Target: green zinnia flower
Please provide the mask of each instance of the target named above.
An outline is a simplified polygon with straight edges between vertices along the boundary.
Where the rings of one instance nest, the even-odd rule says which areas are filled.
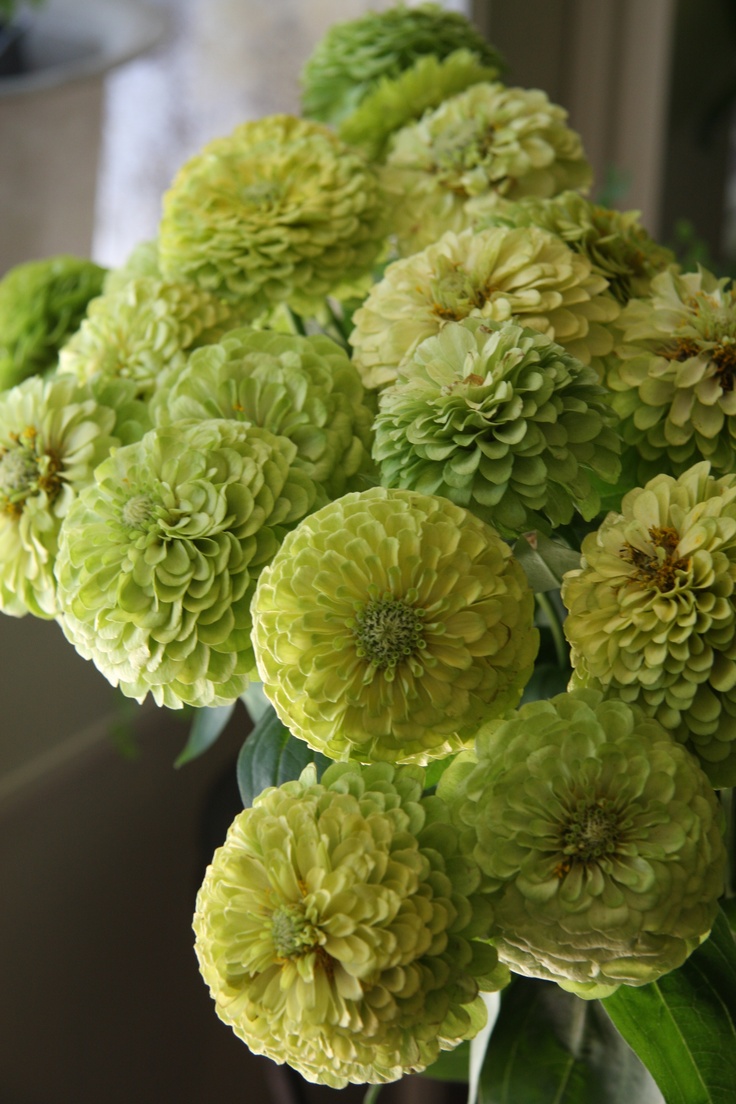
[[[325,294],[343,298],[362,294],[370,282],[371,271],[385,243],[384,197],[371,166],[324,126],[282,114],[240,125],[231,136],[213,141],[182,167],[164,198],[159,244],[161,270],[169,277],[191,280],[222,298],[242,301],[254,317],[283,301],[306,315],[322,305]]]
[[[59,349],[80,324],[90,299],[99,295],[106,270],[90,261],[66,255],[60,255],[43,260],[26,263],[11,269],[0,282],[0,390],[9,389],[31,375],[42,373],[55,367]]]
[[[530,676],[539,638],[532,628],[533,597],[522,570],[497,534],[477,518],[443,498],[375,487],[364,493],[347,495],[312,515],[291,534],[260,581],[253,603],[254,643],[261,680],[283,723],[312,747],[336,759],[423,763],[465,746],[482,720],[516,704]]]
[[[119,440],[114,435],[117,414],[111,405],[101,405],[88,387],[80,386],[75,379],[33,377],[0,396],[0,610],[19,617],[29,612],[43,618],[53,618],[58,613],[54,567],[60,528],[78,492],[91,482],[93,471]]]
[[[591,272],[590,263],[555,236],[535,227],[516,229],[498,227],[479,232],[447,233],[434,245],[415,255],[391,264],[354,316],[355,328],[349,340],[354,347],[354,361],[367,388],[381,387],[396,380],[398,366],[427,338],[436,335],[447,322],[474,316],[495,321],[513,319],[545,334],[586,365],[608,353],[614,344],[609,325],[619,315],[619,306],[607,290],[607,281]]]
[[[139,277],[128,282],[118,291],[101,296],[90,303],[86,317],[78,331],[60,351],[59,373],[73,373],[84,382],[97,373],[134,380],[140,396],[150,396],[162,372],[169,367],[183,368],[189,350],[221,338],[223,332],[242,321],[242,316],[212,295],[193,284],[164,281],[149,277]]]
[[[639,456],[639,478],[643,480],[659,472],[664,464],[676,476],[699,459],[708,459],[717,473],[731,473],[736,463],[736,288],[701,268],[697,273],[680,274],[673,268],[654,278],[650,298],[632,300],[621,314],[616,326],[623,334],[608,362],[607,384],[615,394],[613,402],[622,419],[622,434]]]
[[[639,211],[616,211],[595,204],[578,193],[567,191],[552,198],[526,197],[514,203],[490,204],[484,198],[471,205],[475,226],[480,229],[495,225],[518,227],[534,225],[557,235],[573,249],[587,257],[594,272],[606,278],[612,293],[620,303],[624,304],[634,297],[649,295],[652,278],[675,261],[673,252],[654,241],[639,223]]]
[[[127,695],[142,701],[149,690],[157,703],[173,708],[233,702],[246,688],[254,668],[249,607],[259,572],[277,550],[286,532],[323,499],[309,477],[292,466],[296,447],[284,438],[234,421],[210,420],[150,432],[138,443],[119,449],[95,471],[95,481],[69,510],[60,540],[57,574],[64,632],[79,652]]]
[[[604,689],[609,695],[636,703],[694,752],[715,786],[736,785],[736,482],[734,475],[713,479],[708,463],[699,463],[677,479],[662,474],[624,497],[620,514],[610,514],[598,531],[587,536],[582,545],[582,568],[565,576],[562,594],[570,613],[565,623],[578,682]]]
[[[370,460],[372,413],[363,402],[364,393],[360,378],[344,351],[333,340],[320,334],[306,337],[239,329],[228,333],[221,343],[195,351],[183,370],[177,365],[165,376],[152,403],[155,421],[159,426],[187,419],[233,418],[263,427],[292,440],[297,447],[295,462],[326,489],[330,498],[338,497],[354,484],[360,484],[373,467]]]
[[[480,318],[467,318],[461,323],[449,323],[438,336],[426,339],[401,365],[396,383],[381,393],[374,451],[383,484],[443,495],[465,507],[509,536],[570,521],[575,507],[588,519],[598,514],[601,502],[588,477],[591,470],[612,484],[618,476],[619,439],[611,427],[615,420],[594,370],[584,367],[546,336],[511,323],[486,323]]]
[[[399,4],[383,12],[369,12],[359,18],[332,25],[308,60],[302,72],[302,107],[305,115],[335,125],[366,102],[383,80],[395,80],[428,54],[442,60],[459,49],[471,51],[484,66],[489,66],[496,75],[503,66],[499,54],[463,15],[445,10],[437,4],[424,4],[411,8]]]
[[[423,772],[417,768],[334,764],[317,784],[314,766],[308,767],[297,781],[264,791],[233,823],[224,846],[217,850],[198,896],[194,924],[200,968],[214,998],[217,1013],[254,1052],[294,1067],[307,1079],[340,1088],[351,1082],[386,1082],[425,1068],[443,1051],[476,1034],[485,1021],[485,1009],[477,989],[498,990],[509,978],[488,941],[475,939],[487,932],[492,915],[474,894],[479,871],[458,850],[445,806],[438,798],[422,798]]]
[[[475,53],[467,49],[460,49],[442,58],[432,54],[421,56],[408,68],[395,77],[382,76],[352,113],[343,118],[338,129],[339,136],[349,144],[358,147],[373,161],[382,158],[391,135],[449,98],[475,84],[492,81],[498,74],[497,68],[486,63]]]
[[[426,247],[448,230],[459,232],[473,224],[467,202],[487,193],[513,200],[526,195],[550,197],[567,188],[588,187],[592,177],[589,163],[585,160],[579,135],[566,126],[567,112],[550,102],[542,91],[506,87],[498,83],[475,84],[394,135],[380,180],[393,202],[391,229],[397,234],[400,253],[407,255]]]
[[[501,935],[493,940],[501,957],[516,973],[553,980],[584,997],[607,996],[621,984],[641,986],[678,967],[709,934],[723,887],[726,854],[722,839],[720,809],[710,784],[692,756],[655,721],[621,701],[604,701],[600,693],[580,691],[525,705],[512,718],[489,722],[477,736],[477,765],[457,764],[440,783],[440,795],[447,790],[459,824],[467,829],[459,840],[463,853],[472,854],[482,869]]]

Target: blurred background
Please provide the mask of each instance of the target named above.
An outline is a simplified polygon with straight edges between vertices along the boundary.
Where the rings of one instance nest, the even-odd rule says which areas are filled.
[[[175,772],[171,765],[186,740],[187,718],[121,700],[92,666],[77,657],[54,624],[0,616],[0,947],[0,1100],[5,1104],[205,1104],[218,1099],[269,1104],[338,1099],[338,1093],[305,1087],[249,1053],[216,1018],[194,960],[190,927],[194,898],[206,863],[238,807],[233,766],[247,723],[240,706],[218,745],[202,759]],[[0,274],[20,262],[64,251],[112,266],[122,262],[137,242],[155,236],[162,195],[179,165],[210,139],[263,114],[298,111],[298,72],[329,24],[391,5],[372,0],[49,0],[31,11],[27,43],[35,67],[22,77],[0,77]],[[736,6],[732,0],[478,0],[444,5],[469,14],[509,61],[508,83],[541,88],[568,109],[595,169],[596,196],[617,207],[639,209],[648,231],[674,248],[688,265],[700,260],[721,275],[736,270]],[[452,1100],[452,1093],[419,1078],[382,1093],[385,1102]],[[339,1099],[360,1100],[359,1089]]]

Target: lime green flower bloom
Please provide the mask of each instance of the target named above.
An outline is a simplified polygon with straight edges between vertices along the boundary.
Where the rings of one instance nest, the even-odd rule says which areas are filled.
[[[80,324],[89,301],[100,293],[105,270],[90,261],[66,255],[60,255],[43,260],[26,263],[11,269],[0,281],[0,391],[11,388],[31,375],[43,373],[55,367],[59,349]]]
[[[567,191],[551,198],[526,197],[514,203],[491,203],[484,197],[471,205],[476,229],[497,225],[517,227],[534,225],[557,235],[573,249],[589,259],[593,272],[606,278],[612,293],[622,305],[632,298],[648,296],[652,279],[675,260],[673,252],[654,241],[639,223],[639,211],[616,211],[594,204],[577,192]]]
[[[349,340],[354,347],[354,360],[366,387],[377,388],[396,381],[398,366],[427,338],[436,335],[447,322],[474,316],[494,321],[512,320],[544,333],[585,365],[596,362],[614,347],[609,324],[619,315],[619,306],[607,290],[607,281],[591,272],[590,263],[555,236],[535,227],[516,229],[498,227],[479,232],[448,233],[421,253],[390,264],[354,317],[355,328]]]
[[[212,295],[193,284],[162,281],[149,277],[140,277],[129,282],[119,291],[104,295],[90,303],[86,317],[78,331],[60,351],[59,372],[73,374],[84,382],[97,373],[134,380],[141,396],[150,396],[161,373],[168,367],[184,367],[188,350],[219,339],[226,330],[242,322],[242,316]]]
[[[516,705],[530,676],[539,638],[533,627],[533,597],[523,572],[506,545],[488,526],[447,499],[376,487],[364,493],[349,494],[312,515],[289,536],[260,581],[253,603],[254,644],[261,681],[284,724],[312,747],[336,759],[424,763],[465,746],[483,719]]]
[[[155,239],[138,243],[133,249],[124,264],[107,272],[103,286],[103,293],[106,295],[121,291],[130,282],[141,277],[148,277],[159,280],[162,278],[158,261],[158,241]]]
[[[582,568],[566,575],[562,593],[570,613],[565,623],[577,682],[605,690],[610,695],[638,705],[696,754],[715,787],[736,784],[736,475],[713,478],[708,464],[702,461],[677,479],[662,474],[624,497],[620,514],[610,514],[597,532],[589,535],[582,544]]]
[[[622,419],[622,435],[639,455],[639,478],[644,480],[665,468],[676,476],[698,460],[708,459],[717,473],[732,473],[736,463],[736,288],[701,268],[697,273],[680,274],[673,268],[654,278],[650,298],[631,300],[616,323],[622,335],[608,363],[607,384],[614,393],[614,404]]]
[[[340,299],[363,294],[370,282],[371,271],[385,245],[385,200],[372,167],[324,126],[283,114],[240,125],[231,136],[213,141],[181,168],[164,200],[159,245],[161,269],[168,277],[189,280],[225,299],[241,301],[253,318],[282,301],[305,315],[312,313],[329,293]]]
[[[265,791],[233,821],[224,846],[216,851],[198,896],[194,925],[200,969],[216,1003],[217,1014],[256,1053],[293,1066],[308,1080],[340,1088],[351,1082],[387,1082],[426,1068],[444,1051],[475,1035],[485,1022],[485,1009],[477,989],[498,990],[509,978],[489,943],[474,937],[485,935],[493,916],[475,892],[479,870],[459,852],[444,804],[436,797],[422,798],[423,773],[419,768],[333,764],[317,784],[314,766],[306,768],[299,780]]]
[[[91,391],[72,378],[31,378],[0,396],[0,610],[18,617],[29,612],[47,620],[58,614],[54,570],[60,527],[79,491],[92,481],[93,471],[119,441],[114,435],[116,410],[95,400]]]
[[[544,335],[509,322],[487,323],[478,317],[447,325],[437,337],[427,338],[401,366],[396,384],[381,393],[374,452],[383,484],[446,496],[509,536],[570,521],[575,507],[588,519],[600,510],[600,500],[589,479],[591,470],[613,484],[619,475],[619,439],[612,426],[616,422],[595,372],[579,363]]]
[[[360,377],[344,351],[333,340],[320,334],[306,337],[243,329],[229,332],[220,343],[195,351],[183,371],[177,364],[162,381],[152,403],[155,422],[161,426],[188,419],[231,418],[258,425],[292,440],[298,449],[295,461],[311,478],[325,487],[331,499],[363,484],[373,468],[370,458],[373,412],[363,403],[364,393]]]
[[[442,59],[460,49],[472,52],[484,66],[490,67],[496,76],[503,66],[499,54],[464,16],[445,10],[437,4],[427,3],[409,9],[402,3],[382,12],[369,12],[359,18],[333,25],[308,59],[302,74],[302,103],[304,114],[335,126],[365,103],[376,90],[382,80],[396,80],[419,60],[429,55]]]
[[[587,187],[593,178],[578,135],[566,126],[567,113],[559,106],[550,104],[544,91],[508,88],[498,83],[475,84],[395,134],[380,178],[393,203],[391,227],[397,237],[400,252],[405,255],[421,250],[450,230],[459,232],[473,224],[467,203],[487,194],[514,200],[527,195],[550,197],[567,188]]]
[[[57,563],[62,628],[76,649],[127,695],[142,701],[149,691],[157,703],[169,707],[219,705],[234,701],[246,688],[254,667],[249,606],[259,572],[277,551],[285,533],[318,503],[317,488],[303,472],[293,469],[294,444],[265,430],[226,420],[212,420],[150,432],[140,442],[119,449],[95,471],[95,481],[77,500],[63,525]]]
[[[483,61],[478,54],[467,49],[457,49],[444,58],[431,54],[421,56],[408,68],[395,77],[382,76],[373,89],[367,93],[357,108],[339,123],[338,133],[345,142],[361,149],[370,160],[382,160],[391,135],[448,99],[475,84],[492,81],[498,74],[497,68]]]
[[[692,756],[654,720],[621,701],[603,700],[601,693],[578,691],[523,706],[513,718],[489,722],[477,736],[477,765],[462,764],[460,779],[441,779],[439,793],[450,791],[458,822],[466,828],[459,847],[479,862],[501,934],[493,940],[502,959],[517,973],[552,980],[588,999],[608,995],[622,984],[641,986],[678,967],[709,934],[723,887],[726,854],[722,838],[720,809],[710,784]]]

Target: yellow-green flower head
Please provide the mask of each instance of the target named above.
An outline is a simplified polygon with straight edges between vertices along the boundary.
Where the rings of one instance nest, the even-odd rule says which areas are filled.
[[[441,60],[461,49],[471,52],[496,75],[504,67],[499,54],[463,15],[445,10],[439,4],[429,3],[409,8],[402,3],[382,12],[369,12],[356,19],[332,25],[308,60],[301,75],[303,113],[328,124],[336,125],[366,103],[382,82],[396,80],[419,60],[431,55]]]
[[[333,764],[317,784],[314,766],[306,768],[299,780],[263,792],[232,824],[224,846],[216,851],[198,896],[194,925],[200,969],[216,1003],[217,1014],[255,1052],[296,1068],[308,1080],[340,1088],[351,1082],[387,1082],[427,1067],[444,1051],[475,1035],[485,1022],[485,1009],[477,990],[498,990],[509,978],[489,943],[475,938],[487,934],[493,914],[475,893],[479,878],[477,867],[459,852],[444,802],[435,797],[422,798],[423,772],[419,768]]]
[[[89,388],[69,377],[44,380],[36,376],[0,395],[0,610],[18,617],[29,612],[43,618],[53,618],[58,611],[54,570],[60,527],[79,491],[92,481],[93,471],[119,441],[114,435],[116,410],[97,401]]]
[[[444,57],[428,54],[420,57],[408,68],[395,77],[383,76],[365,96],[356,109],[341,120],[338,129],[339,136],[349,144],[358,147],[372,160],[382,160],[391,135],[448,99],[474,84],[493,81],[498,74],[497,67],[487,64],[477,53],[467,49],[459,49]]]
[[[535,528],[547,529],[571,520],[575,507],[588,519],[600,512],[600,499],[589,478],[591,471],[612,484],[619,475],[619,439],[613,427],[616,421],[594,369],[585,367],[544,335],[511,322],[488,322],[476,317],[449,324],[435,337],[427,338],[401,366],[396,384],[381,392],[374,451],[384,485],[446,496],[495,527],[505,536],[516,536]]]
[[[559,236],[573,249],[590,259],[592,271],[606,278],[612,293],[622,305],[632,298],[648,296],[652,279],[675,261],[673,252],[654,241],[639,223],[639,211],[615,211],[595,204],[575,191],[567,191],[551,198],[526,197],[514,203],[490,204],[484,197],[472,205],[475,227],[484,228],[490,225],[526,226],[535,225]]]
[[[11,388],[31,375],[42,373],[55,367],[59,349],[80,324],[90,299],[99,295],[106,270],[90,261],[67,255],[57,255],[44,260],[30,262],[12,268],[0,281],[0,391]]]
[[[138,243],[133,249],[124,264],[107,272],[104,280],[103,291],[105,295],[120,291],[132,280],[142,277],[149,277],[160,280],[162,278],[158,261],[158,239]]]
[[[188,419],[231,418],[263,427],[292,440],[297,448],[296,463],[325,488],[332,499],[361,484],[373,469],[370,458],[373,412],[363,403],[364,392],[359,375],[342,348],[325,335],[298,336],[242,329],[229,332],[220,343],[194,351],[183,370],[175,367],[164,378],[152,402],[155,424],[164,425]]]
[[[653,279],[651,297],[630,301],[616,324],[621,333],[613,355],[608,359],[607,384],[614,393],[614,404],[622,418],[622,437],[635,449],[639,457],[639,478],[643,480],[666,468],[676,476],[698,460],[708,459],[717,473],[731,473],[736,465],[736,291],[726,278],[720,280],[702,268],[696,273],[679,274],[673,267]]]
[[[380,178],[392,201],[391,230],[396,234],[400,252],[405,255],[421,250],[449,230],[459,232],[473,223],[467,202],[485,194],[515,200],[527,195],[550,197],[565,189],[589,186],[593,175],[585,159],[579,135],[566,125],[567,112],[551,103],[543,91],[507,87],[499,83],[480,83],[449,99],[394,135]]]
[[[718,800],[695,759],[654,720],[623,701],[604,700],[599,692],[579,691],[524,705],[515,716],[486,724],[477,737],[477,764],[449,768],[458,775],[440,783],[440,795],[447,789],[461,830],[460,847],[480,864],[501,935],[493,940],[501,957],[515,973],[552,980],[586,998],[607,996],[621,984],[641,986],[678,967],[709,934],[723,887],[726,859]]]
[[[477,232],[448,233],[419,254],[391,263],[354,316],[355,328],[349,340],[354,347],[354,360],[366,387],[377,388],[396,381],[398,367],[424,339],[436,335],[446,323],[472,316],[499,322],[511,319],[547,335],[585,365],[595,363],[614,347],[610,324],[618,315],[620,308],[608,291],[606,279],[592,273],[589,261],[569,248],[557,236],[535,227],[516,229],[499,227]]]
[[[286,532],[320,501],[317,488],[304,473],[291,467],[296,447],[286,439],[236,421],[210,420],[151,431],[139,442],[119,449],[95,471],[95,479],[69,511],[61,534],[57,568],[63,630],[75,648],[128,696],[142,701],[149,691],[157,703],[169,707],[219,705],[234,701],[246,688],[254,667],[249,606],[259,572],[276,552]]]
[[[637,704],[694,752],[715,786],[736,786],[736,484],[736,476],[712,477],[708,463],[700,462],[677,479],[662,474],[624,497],[620,514],[610,513],[598,531],[583,540],[581,570],[567,573],[561,594],[570,612],[565,624],[577,681]]]
[[[539,640],[533,622],[533,597],[524,574],[504,541],[486,524],[446,499],[402,490],[374,489],[344,496],[308,517],[287,539],[260,581],[253,603],[254,645],[261,681],[283,723],[315,749],[335,759],[424,763],[466,746],[483,719],[515,706],[530,675]]]
[[[162,372],[169,367],[184,368],[189,350],[221,338],[224,331],[242,321],[242,315],[194,284],[159,280],[152,277],[139,277],[128,282],[118,291],[101,296],[90,303],[87,314],[78,331],[60,351],[59,372],[73,374],[84,382],[97,373],[134,380],[140,396],[150,397]]]
[[[221,298],[243,301],[253,317],[282,302],[307,315],[322,305],[325,294],[343,298],[363,294],[385,241],[385,200],[375,173],[363,157],[343,143],[325,126],[286,115],[277,115],[241,125],[228,137],[215,140],[182,167],[164,198],[158,250],[163,273],[171,278],[190,280]]]

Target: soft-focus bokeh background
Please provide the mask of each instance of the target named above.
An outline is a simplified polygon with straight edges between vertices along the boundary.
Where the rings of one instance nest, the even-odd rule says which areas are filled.
[[[0,1101],[4,1104],[204,1104],[217,1100],[297,1104],[289,1081],[274,1082],[269,1064],[253,1058],[217,1020],[196,969],[189,926],[194,897],[205,865],[237,805],[233,764],[243,734],[244,714],[239,709],[224,738],[204,759],[175,773],[171,764],[186,738],[186,718],[122,701],[93,668],[77,657],[54,624],[0,617]],[[298,109],[298,71],[330,23],[391,5],[374,0],[48,0],[31,43],[40,60],[54,56],[61,66],[17,85],[0,79],[0,274],[19,262],[60,251],[88,255],[108,266],[121,262],[136,242],[155,235],[162,195],[178,166],[205,142],[251,117]],[[478,0],[445,5],[469,13],[510,62],[509,83],[541,88],[568,109],[596,170],[597,195],[616,206],[640,209],[649,232],[723,274],[736,269],[736,180],[733,127],[736,99],[736,4],[731,0]],[[386,1103],[439,1100],[431,1083],[415,1080],[385,1093]],[[309,1089],[307,1100],[338,1099],[334,1092]]]

